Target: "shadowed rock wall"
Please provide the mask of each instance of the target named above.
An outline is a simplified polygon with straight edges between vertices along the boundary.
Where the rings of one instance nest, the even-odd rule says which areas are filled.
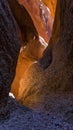
[[[17,62],[18,56],[20,49],[21,44],[20,46],[19,34],[18,36],[19,31],[18,27],[12,14],[8,4],[7,0],[0,0],[0,115],[1,113],[1,109],[3,106],[4,108],[7,103],[9,93],[11,86],[11,84],[13,80],[15,75],[15,71]]]

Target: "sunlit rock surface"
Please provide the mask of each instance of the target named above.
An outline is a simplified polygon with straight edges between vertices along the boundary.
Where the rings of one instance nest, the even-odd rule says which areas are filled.
[[[46,52],[45,50],[44,55],[43,52],[45,48],[46,46],[47,48],[47,44],[46,41],[48,41],[51,35],[52,28],[54,16],[52,16],[52,11],[49,9],[50,5],[52,9],[53,7],[53,3],[52,5],[50,0],[50,4],[49,2],[48,7],[46,6],[47,4],[43,4],[42,1],[36,0],[35,2],[32,0],[28,1],[26,0],[22,1],[24,0],[19,0],[19,3],[24,6],[24,7],[28,12],[32,19],[34,24],[33,26],[30,24],[32,26],[32,30],[35,24],[35,26],[37,30],[37,31],[35,30],[36,33],[38,30],[39,36],[40,34],[39,39],[32,39],[32,38],[31,36],[31,41],[29,41],[27,46],[23,49],[22,47],[22,51],[19,57],[19,58],[16,70],[16,75],[14,81],[12,85],[12,89],[11,90],[14,94],[17,97],[15,98],[20,97],[17,95],[21,95],[23,92],[24,87],[23,85],[21,90],[21,82],[23,78],[23,76],[26,70],[26,74],[27,72],[27,71],[30,66],[31,65],[35,62],[37,61],[35,60],[39,60],[39,62],[43,64],[44,61],[44,65],[42,65],[45,69],[51,62],[52,60],[51,49],[49,54],[47,50]],[[12,8],[12,5],[16,6],[16,12],[18,12],[17,9],[18,9],[16,5],[14,5],[14,4],[11,0],[7,0],[10,2]],[[22,16],[23,22],[21,19],[20,26],[22,22],[23,23],[25,24],[25,20],[24,15],[20,14]],[[55,31],[57,32],[53,35],[55,35],[53,39],[55,40],[57,38],[55,38],[58,33],[58,30]],[[53,14],[55,13],[56,4],[55,2]],[[17,13],[15,13],[15,17],[17,18],[18,17]],[[23,35],[24,34],[26,34],[25,28],[24,29]],[[45,58],[44,59],[45,53],[47,53]],[[41,58],[43,53],[44,57],[43,55],[43,58]],[[27,34],[30,35],[28,31],[27,31],[28,33]],[[27,16],[26,19],[28,19]],[[35,33],[32,34],[35,35]],[[51,56],[50,57],[50,58],[47,57]],[[42,35],[43,37],[41,37]],[[20,11],[20,8],[19,9]],[[43,39],[44,38],[44,41]]]
[[[24,88],[23,85],[21,90],[20,88],[21,84],[21,81],[23,77],[23,75],[34,62],[38,62],[37,61],[42,55],[44,48],[40,43],[40,47],[39,45],[39,41],[37,40],[32,40],[34,41],[30,41],[33,43],[29,43],[27,46],[29,47],[22,48],[19,56],[17,65],[16,70],[16,75],[14,80],[12,84],[12,88],[11,89],[12,93],[14,93],[14,94],[17,98],[19,94],[20,95],[23,91]],[[20,89],[20,92],[19,90]]]
[[[27,1],[29,0],[18,0],[20,3],[21,4],[25,7],[31,16],[37,30],[39,34],[40,35],[44,38],[46,42],[48,42],[50,38],[52,29],[53,21],[53,17],[51,15],[50,9],[48,8],[49,6],[48,7],[43,3],[39,0],[34,0],[36,1],[32,0]]]
[[[53,18],[55,16],[55,12],[57,1],[58,0],[41,0],[44,4],[48,6],[51,12]]]
[[[16,76],[12,85],[12,87],[11,91],[16,95],[17,95],[19,87],[20,87],[20,82],[22,78],[24,73],[32,63],[37,62],[35,61],[42,57],[43,52],[46,47],[47,47],[48,43],[45,41],[48,41],[50,38],[52,29],[53,19],[50,12],[49,8],[44,5],[44,4],[39,1],[36,0],[35,2],[33,1],[28,2],[28,1],[24,0],[26,1],[19,1],[21,5],[19,5],[19,3],[14,0],[13,2],[10,0],[8,0],[10,6],[12,10],[12,12],[18,24],[21,31],[22,39],[23,41],[21,42],[24,42],[23,44],[24,45],[24,43],[26,43],[27,43],[27,46],[23,48],[23,47],[21,49],[22,51],[19,57],[19,58],[16,70]],[[24,9],[24,10],[21,9],[22,5]],[[28,11],[26,14],[25,12],[25,8],[27,12]],[[27,40],[25,37],[25,36],[27,36]],[[26,16],[26,21],[25,18],[25,14]],[[36,39],[36,35],[37,33],[37,37]],[[32,34],[34,37],[31,36]],[[31,9],[32,7],[32,11]],[[25,27],[26,25],[26,29]],[[31,31],[30,29],[31,27]],[[38,34],[37,32],[38,30]],[[43,32],[43,36],[42,34]],[[27,14],[29,15],[26,15]],[[23,37],[24,36],[24,39]],[[30,37],[30,40],[29,38]]]
[[[31,17],[27,11],[23,6],[22,4],[21,6],[17,0],[11,1],[13,0],[8,0],[9,5],[13,14],[18,25],[20,29],[22,37],[22,39],[24,43],[27,42],[28,42],[35,37],[35,40],[38,36],[38,33],[31,18]]]
[[[43,55],[39,60],[40,65],[41,64],[44,69],[45,69],[51,64],[53,57],[53,56],[52,52],[53,48],[58,41],[60,37],[60,1],[58,1],[57,6],[58,4],[56,11],[54,12],[56,12],[53,26],[52,37],[50,39],[48,46],[43,53]]]
[[[57,40],[55,44],[52,44],[52,60],[50,65],[45,69],[43,68],[41,63],[37,62],[39,63],[34,64],[25,72],[22,80],[21,87],[21,89],[23,85],[24,86],[24,90],[22,95],[21,95],[20,99],[19,99],[21,103],[25,104],[30,107],[33,108],[34,108],[40,105],[37,104],[42,104],[43,100],[45,104],[45,97],[51,93],[69,93],[73,92],[73,37],[72,39],[73,31],[73,20],[72,22],[73,16],[72,10],[73,6],[73,2],[69,0],[63,0],[65,1],[58,0],[57,11],[55,12],[58,12],[59,12],[59,8],[60,6],[60,14],[58,14],[56,13],[56,17],[55,20],[57,19],[58,21],[58,15],[61,16],[59,18],[60,23],[58,27],[59,35]],[[52,33],[52,37],[50,42],[54,42],[52,39],[54,34],[53,35]],[[56,30],[53,30],[54,33],[55,33]],[[48,103],[48,99],[46,97],[46,99]],[[55,24],[54,27],[55,29]]]

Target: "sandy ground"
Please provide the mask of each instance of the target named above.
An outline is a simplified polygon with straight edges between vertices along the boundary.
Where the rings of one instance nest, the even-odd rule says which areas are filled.
[[[44,107],[47,107],[43,110],[45,111],[40,111],[32,110],[26,107],[21,105],[17,102],[11,97],[9,97],[8,106],[8,110],[9,108],[8,114],[5,118],[5,119],[0,117],[0,130],[73,130],[73,93],[71,96],[71,94],[69,95],[61,95],[63,96],[56,95],[50,96],[49,94],[48,100],[49,98],[49,103]]]

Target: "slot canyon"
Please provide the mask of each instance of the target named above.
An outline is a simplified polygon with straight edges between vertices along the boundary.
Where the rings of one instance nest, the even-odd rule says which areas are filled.
[[[0,130],[56,130],[73,130],[73,1],[71,0],[12,0],[0,0]]]

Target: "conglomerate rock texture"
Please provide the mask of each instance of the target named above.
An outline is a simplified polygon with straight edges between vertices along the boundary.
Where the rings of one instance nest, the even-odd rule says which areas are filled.
[[[62,98],[59,94],[57,95],[49,95],[48,100],[49,101],[47,105],[47,109],[45,105],[45,109],[47,110],[47,113],[44,109],[43,113],[42,111],[35,111],[28,108],[20,104],[15,100],[10,97],[8,101],[8,105],[10,112],[10,114],[8,114],[8,118],[7,116],[5,120],[3,117],[2,121],[0,116],[0,130],[22,130],[20,129],[25,130],[34,130],[32,129],[37,130],[73,130],[73,95],[69,94],[71,95],[62,95]]]
[[[46,95],[49,95],[49,93],[66,93],[73,92],[73,19],[73,4],[72,0],[63,0],[65,1],[58,0],[57,5],[57,9],[56,11],[57,13],[60,6],[59,15],[57,15],[56,13],[56,17],[60,16],[58,17],[61,19],[59,19],[60,23],[59,21],[58,31],[59,35],[57,41],[55,40],[56,43],[54,45],[52,42],[51,52],[52,58],[50,64],[48,64],[46,69],[43,69],[46,67],[42,67],[46,63],[41,64],[40,62],[33,64],[24,74],[23,79],[22,77],[21,82],[20,91],[23,85],[24,89],[24,91],[23,92],[18,99],[19,99],[21,103],[26,104],[26,105],[32,107],[30,108],[35,108],[35,106],[40,106],[36,104],[41,104],[43,100],[44,102],[43,104],[45,104],[45,103],[44,98],[45,100]],[[51,44],[53,36],[54,34],[53,33],[51,40],[50,39],[50,44]],[[55,21],[57,19],[58,21],[58,18],[56,18],[55,17]],[[55,33],[56,30],[53,30],[54,33]],[[46,97],[46,99],[48,103],[48,99]],[[54,24],[54,28],[56,28],[55,26]],[[49,51],[48,52],[49,54]]]

